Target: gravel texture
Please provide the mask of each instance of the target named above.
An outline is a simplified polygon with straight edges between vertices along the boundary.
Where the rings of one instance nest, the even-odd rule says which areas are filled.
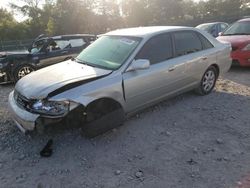
[[[78,129],[56,132],[41,136],[32,137],[23,135],[14,125],[7,110],[7,101],[9,92],[13,89],[12,85],[0,86],[0,187],[13,187],[24,188],[33,187],[37,188],[64,187],[76,188],[80,187],[101,188],[135,187],[150,188],[249,188],[250,163],[250,69],[244,68],[234,68],[217,82],[216,90],[208,96],[201,97],[190,92],[171,99],[154,106],[127,120],[121,127],[93,139],[87,139],[83,137]],[[40,157],[39,153],[50,138],[53,138],[53,153],[51,157],[47,158]]]

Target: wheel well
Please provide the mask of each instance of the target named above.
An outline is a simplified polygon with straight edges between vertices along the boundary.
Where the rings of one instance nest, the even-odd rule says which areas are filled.
[[[86,112],[87,116],[87,121],[91,121],[95,119],[97,119],[102,116],[114,111],[120,109],[123,111],[123,109],[120,103],[113,99],[109,98],[102,98],[94,101],[87,105],[85,112]]]
[[[18,70],[19,68],[24,66],[28,66],[34,69],[35,71],[36,69],[36,67],[31,64],[24,62],[26,63],[21,63],[14,68],[14,71]]]
[[[113,111],[112,110],[119,108],[122,108],[123,109],[120,103],[113,99],[109,98],[100,98],[102,99],[98,99],[94,101],[87,105],[86,110],[89,111],[87,110],[94,107],[103,108]]]
[[[18,77],[17,79],[16,74],[19,68],[20,69],[22,67],[27,66],[31,67],[31,68],[35,70],[33,71],[36,71],[36,67],[34,67],[34,66],[30,64],[25,62],[26,63],[21,63],[19,64],[15,67],[14,68],[11,73],[11,76],[16,83],[18,81]]]
[[[215,68],[217,73],[217,77],[219,77],[220,71],[219,66],[217,64],[213,64],[210,66]]]

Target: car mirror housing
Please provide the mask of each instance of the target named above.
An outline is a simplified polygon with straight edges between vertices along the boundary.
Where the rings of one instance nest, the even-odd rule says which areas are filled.
[[[223,32],[219,32],[218,35],[218,36],[222,36],[223,34]]]
[[[149,68],[150,66],[150,61],[147,59],[138,59],[136,60],[135,60],[131,63],[126,72],[134,71],[139,70],[144,70]]]

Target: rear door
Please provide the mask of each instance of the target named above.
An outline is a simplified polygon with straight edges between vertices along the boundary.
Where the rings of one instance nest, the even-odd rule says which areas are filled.
[[[216,63],[216,54],[214,53],[213,46],[203,35],[197,32],[189,30],[190,31],[181,31],[173,33],[173,35],[175,46],[175,56],[177,57],[178,61],[185,62],[186,68],[185,76],[186,78],[185,82],[186,86],[183,87],[188,87],[196,84],[201,81],[200,80],[200,79],[207,67],[209,63]]]

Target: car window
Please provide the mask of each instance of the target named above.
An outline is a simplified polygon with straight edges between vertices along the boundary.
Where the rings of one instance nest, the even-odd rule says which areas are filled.
[[[201,29],[208,32],[210,31],[214,24],[210,23],[206,24],[202,24],[197,26],[196,28]]]
[[[173,57],[173,53],[172,42],[170,34],[162,34],[152,38],[147,42],[146,43],[136,57],[136,59],[146,59],[150,60],[150,63],[153,64],[158,63],[164,61]]]
[[[202,44],[199,38],[198,37],[194,32],[190,31],[183,31],[179,32],[173,33],[175,44],[176,57],[177,56],[179,56],[188,54],[196,52],[202,50]]]
[[[199,33],[197,33],[202,43],[203,49],[207,49],[212,48],[214,47],[210,41],[201,34]]]
[[[96,36],[92,36],[88,38],[89,43],[93,43],[97,38]]]
[[[249,35],[250,33],[250,22],[248,21],[244,21],[240,22],[236,22],[228,28],[226,30],[223,34],[224,35]]]
[[[69,47],[70,43],[68,40],[55,40],[55,42],[58,48],[61,49],[61,50]]]
[[[47,47],[47,51],[51,51],[49,52],[53,51],[62,50],[70,47],[70,44],[68,40],[52,40]]]
[[[80,47],[84,45],[85,44],[87,43],[81,38],[77,39],[73,39],[69,40],[71,47]]]
[[[36,41],[32,44],[31,51],[32,54],[37,53],[41,50],[47,41],[46,39],[42,39],[37,41]]]
[[[213,28],[212,26],[209,32],[211,35],[215,37],[218,36],[218,30],[217,32],[218,28],[218,24],[214,24],[216,25],[213,25]]]
[[[228,27],[226,24],[220,24],[220,28],[222,32],[223,31]]]

